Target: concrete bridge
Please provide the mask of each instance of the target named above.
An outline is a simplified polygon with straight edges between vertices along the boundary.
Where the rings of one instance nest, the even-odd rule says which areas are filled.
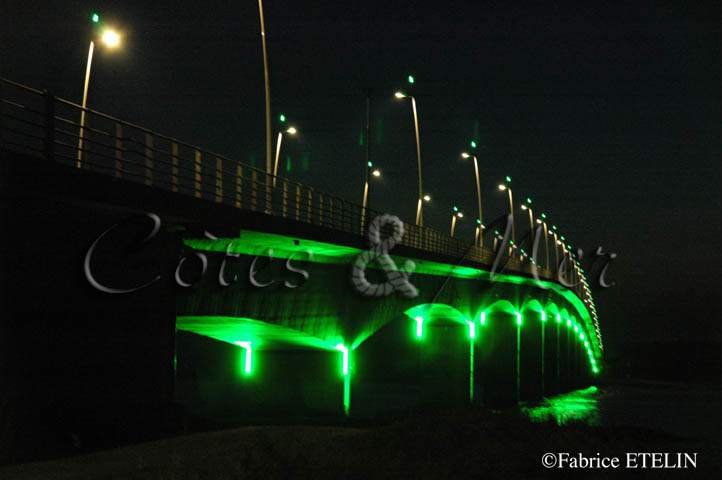
[[[4,228],[17,234],[4,236],[4,269],[3,376],[16,394],[49,395],[61,403],[79,399],[85,402],[129,401],[162,405],[175,401],[207,417],[238,418],[335,413],[362,417],[434,402],[506,405],[588,385],[601,370],[602,343],[595,308],[583,273],[569,250],[543,235],[550,258],[531,263],[516,246],[507,250],[492,230],[473,243],[408,223],[389,256],[397,266],[414,265],[409,281],[417,291],[413,298],[395,291],[383,296],[366,296],[352,283],[353,265],[370,248],[366,234],[379,213],[340,198],[255,168],[87,108],[82,148],[78,149],[80,106],[3,79],[1,124]],[[366,271],[368,282],[383,285],[390,273],[371,261]],[[491,272],[497,254],[507,262],[503,273]],[[570,267],[560,273],[554,262],[564,259]],[[33,357],[26,354],[29,345],[36,346]]]

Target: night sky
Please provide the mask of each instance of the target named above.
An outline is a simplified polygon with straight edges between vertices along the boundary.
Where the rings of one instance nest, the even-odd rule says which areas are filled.
[[[410,103],[392,98],[399,87],[418,98],[425,189],[434,199],[424,210],[425,225],[448,232],[453,203],[467,214],[456,234],[472,240],[476,203],[472,164],[458,157],[472,139],[478,141],[485,221],[506,213],[509,204],[495,186],[507,175],[512,176],[515,200],[532,197],[537,215],[543,210],[571,244],[590,252],[599,245],[619,255],[608,271],[615,288],[593,288],[606,345],[635,341],[722,341],[721,310],[717,301],[722,275],[720,200],[722,137],[722,11],[678,2],[654,3],[633,7],[570,9],[553,1],[511,8],[504,2],[464,5],[453,2],[370,1],[362,2],[295,2],[266,0],[265,11],[274,119],[283,112],[302,134],[283,143],[281,174],[361,203],[365,147],[361,145],[367,90],[371,91],[373,133],[371,155],[384,177],[372,184],[370,206],[413,222],[417,190],[414,130]],[[112,51],[97,46],[87,106],[259,167],[265,162],[264,88],[257,1],[177,1],[171,2],[38,2],[2,2],[0,69],[3,76],[80,103],[93,12],[123,32],[122,48]],[[410,73],[417,79],[411,89],[405,80]],[[519,214],[517,229],[527,225]]]

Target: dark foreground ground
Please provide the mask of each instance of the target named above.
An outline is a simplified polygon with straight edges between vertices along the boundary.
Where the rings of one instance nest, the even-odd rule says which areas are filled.
[[[322,479],[359,478],[608,478],[631,473],[641,478],[717,478],[722,466],[720,445],[717,439],[692,439],[638,427],[591,426],[573,421],[561,427],[556,420],[533,422],[516,410],[500,412],[466,408],[428,408],[386,425],[359,427],[299,426],[256,426],[189,435],[63,459],[0,468],[0,479],[73,479],[77,478],[166,479],[318,478]],[[633,471],[615,470],[545,469],[540,462],[546,452],[568,452],[573,455],[617,457],[624,458],[626,452],[697,452],[697,470],[676,470],[650,469]]]

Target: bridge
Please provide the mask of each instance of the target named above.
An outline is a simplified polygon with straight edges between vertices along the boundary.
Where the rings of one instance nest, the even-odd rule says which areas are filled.
[[[365,416],[431,402],[508,405],[590,385],[601,370],[603,344],[594,303],[583,270],[567,245],[544,232],[539,258],[533,259],[518,244],[505,244],[503,227],[488,227],[472,242],[406,222],[389,256],[396,269],[368,260],[370,230],[383,213],[170,137],[3,78],[0,134],[3,175],[3,205],[5,234],[3,349],[3,376],[17,392],[88,401],[179,402],[207,416],[326,413]],[[385,295],[369,296],[369,290],[395,276],[413,285],[412,295],[391,289]],[[82,136],[79,120],[81,111],[86,112]],[[503,271],[493,268],[496,258],[502,259]]]

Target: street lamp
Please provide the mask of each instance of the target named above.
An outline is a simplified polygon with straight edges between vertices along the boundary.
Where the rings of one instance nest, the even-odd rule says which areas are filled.
[[[430,202],[431,200],[431,196],[427,194],[423,196],[423,200],[426,202]]]
[[[76,167],[80,168],[82,164],[83,143],[84,133],[85,117],[89,84],[94,48],[95,45],[93,40],[90,41],[86,70],[83,93],[78,143],[78,147]],[[101,36],[101,41],[109,47],[113,48],[118,46],[120,42],[120,36],[111,29],[106,29]],[[93,23],[99,23],[99,15],[93,12],[91,19]]]
[[[282,142],[283,132],[279,131],[277,139],[277,144],[276,148],[275,161],[273,171],[273,186],[275,189],[277,178],[277,170],[280,152]],[[298,132],[296,128],[291,126],[284,131],[290,135],[294,135]]]
[[[509,199],[510,211],[512,223],[512,234],[511,238],[512,244],[515,240],[514,214],[513,203],[513,196],[511,186],[511,179],[508,175],[505,178],[506,184],[498,184],[498,189],[501,191],[507,190]]]
[[[451,225],[451,237],[455,236],[454,235],[457,218],[463,218],[463,213],[459,211],[458,207],[457,206],[453,206],[452,220]]]
[[[485,226],[481,221],[481,220],[477,218],[476,223],[477,221],[477,225],[475,235],[475,241],[479,242],[479,240],[483,235],[483,231],[486,227]]]
[[[475,176],[476,180],[477,194],[479,221],[480,224],[483,220],[482,213],[482,204],[481,197],[480,184],[478,162],[476,155],[471,155],[465,152],[460,155],[465,159],[472,157],[474,162]],[[483,235],[479,235],[478,245],[483,248]]]
[[[365,182],[363,199],[361,217],[361,234],[363,234],[364,230],[366,211],[368,199],[370,184],[369,179],[370,181],[369,175],[370,173],[373,177],[380,178],[381,176],[381,171],[377,169],[371,170],[374,164],[370,161],[367,161],[367,164],[365,178]]]
[[[537,223],[542,224],[544,232],[545,249],[546,261],[546,269],[549,270],[549,258],[548,235],[548,227],[546,222],[546,218],[547,218],[546,214],[542,212],[541,217],[537,219]]]
[[[268,64],[266,41],[264,15],[262,0],[258,0],[261,32],[264,73],[265,94],[266,132],[266,204],[266,211],[270,214],[271,196],[271,119],[270,96],[270,88]]]
[[[531,241],[532,246],[534,243],[534,224],[532,208],[531,207],[532,201],[528,196],[526,199],[526,204],[522,204],[521,207],[522,210],[528,210],[529,212],[530,227]]]
[[[418,116],[416,102],[414,97],[410,95],[407,95],[399,91],[395,92],[395,98],[400,99],[407,98],[411,99],[414,121],[416,140],[417,159],[418,167],[418,178],[419,194],[417,206],[416,223],[417,226],[423,226],[423,211],[422,206],[423,200],[421,156],[420,151],[420,142],[419,135]],[[409,75],[409,83],[414,83],[413,77]]]

